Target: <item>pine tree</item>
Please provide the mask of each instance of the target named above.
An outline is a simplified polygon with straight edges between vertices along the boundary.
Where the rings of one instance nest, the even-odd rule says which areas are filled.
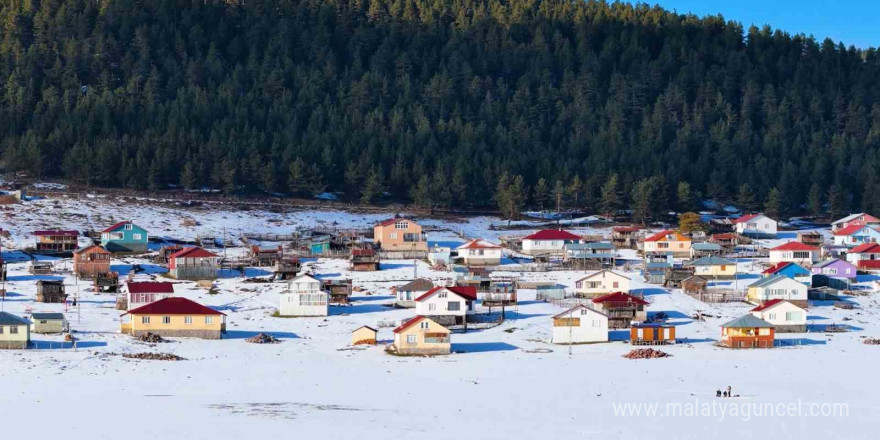
[[[561,180],[556,180],[553,191],[553,203],[556,208],[560,210],[566,206],[566,188],[563,184]]]
[[[197,188],[198,184],[197,177],[195,173],[195,166],[191,160],[187,160],[182,170],[180,178],[180,182],[183,187],[188,190],[193,190]]]
[[[817,216],[821,216],[824,210],[823,207],[822,194],[821,189],[818,183],[813,183],[810,188],[807,201],[809,210],[812,215]]]
[[[603,186],[601,192],[601,199],[600,204],[603,214],[608,217],[614,217],[619,209],[620,203],[618,184],[618,175],[613,173]]]
[[[739,188],[737,195],[737,200],[736,202],[740,210],[746,212],[750,212],[756,209],[755,202],[755,198],[753,193],[748,183],[743,183]]]
[[[537,205],[540,210],[544,210],[546,206],[549,199],[549,194],[550,190],[546,181],[544,178],[539,178],[533,190],[533,197],[534,201]]]
[[[768,194],[767,198],[764,204],[764,214],[771,218],[779,219],[781,215],[781,197],[780,193],[778,189],[774,187]]]
[[[846,196],[841,186],[835,183],[828,189],[827,197],[829,208],[829,212],[830,218],[835,219],[840,217],[846,208]]]
[[[302,159],[298,157],[290,164],[288,172],[288,188],[292,194],[300,196],[305,194],[308,183],[308,173],[306,164]]]
[[[579,176],[575,175],[572,179],[571,183],[568,186],[567,190],[572,202],[572,206],[576,209],[579,209],[581,206],[581,195],[584,189],[584,185]]]
[[[692,192],[691,187],[689,183],[685,181],[680,181],[677,186],[677,191],[676,191],[678,210],[685,211],[694,208],[694,201]]]
[[[367,178],[362,191],[361,199],[361,203],[368,204],[375,202],[383,193],[385,191],[384,180],[381,170],[376,167],[372,167]]]

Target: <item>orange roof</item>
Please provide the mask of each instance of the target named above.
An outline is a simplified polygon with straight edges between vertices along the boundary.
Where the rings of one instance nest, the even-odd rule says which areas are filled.
[[[689,241],[691,240],[678,232],[673,230],[664,230],[649,237],[644,240],[646,242],[653,242],[676,241]],[[668,235],[673,235],[674,239],[670,240],[666,239]]]

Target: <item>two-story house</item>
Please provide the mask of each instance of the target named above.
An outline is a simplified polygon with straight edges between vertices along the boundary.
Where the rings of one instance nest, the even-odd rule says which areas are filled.
[[[381,222],[375,225],[373,229],[374,237],[374,242],[379,245],[380,249],[387,251],[421,251],[426,252],[428,248],[426,237],[420,225],[412,220],[404,218],[393,218]]]
[[[124,221],[115,224],[102,231],[101,236],[101,243],[106,250],[113,253],[137,253],[146,252],[148,247],[148,234],[145,229],[134,224],[130,221]]]

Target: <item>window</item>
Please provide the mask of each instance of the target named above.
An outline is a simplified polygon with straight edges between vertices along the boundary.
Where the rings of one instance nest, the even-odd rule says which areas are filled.
[[[142,316],[142,324],[149,324],[150,322],[150,317],[148,316]]]
[[[761,328],[759,329],[758,330],[758,335],[765,336],[770,335],[770,329],[768,328]]]
[[[619,287],[619,282],[615,282],[617,281],[613,282],[613,288],[615,288],[615,289]]]
[[[18,326],[11,326],[9,327],[10,331],[10,334],[17,334],[18,332]]]
[[[213,324],[213,316],[206,316],[205,319],[205,324]]]
[[[397,233],[390,233],[390,239],[397,239]]]
[[[771,313],[768,315],[768,319],[771,320],[771,321],[776,319],[776,315],[775,313]]]
[[[409,344],[414,344],[417,342],[417,338],[416,335],[412,334],[408,334],[410,335],[407,335],[406,342]]]
[[[408,229],[408,222],[406,221],[399,221],[395,223],[395,229]]]
[[[585,309],[581,309],[580,312],[581,315],[584,316],[582,315],[587,315],[588,311]]]
[[[449,302],[448,305],[448,311],[457,311],[461,310],[461,306],[460,302],[454,301],[456,302]]]
[[[432,303],[428,304],[428,310],[431,311],[435,311],[436,309],[436,304]]]
[[[192,316],[186,316],[185,319],[185,324],[192,324],[193,322]]]
[[[578,289],[582,288],[582,283],[581,281],[577,281],[576,284],[576,288]]]
[[[169,316],[164,316],[162,319],[162,323],[168,325],[166,324],[171,324],[171,317]]]
[[[422,321],[420,324],[420,328],[424,329],[428,329],[429,327],[429,323],[426,321]]]
[[[4,332],[4,327],[2,326],[0,326],[0,334],[3,334]]]
[[[438,298],[447,298],[448,296],[449,295],[445,292],[442,292],[438,294]]]
[[[795,311],[791,312],[786,312],[786,321],[793,321],[800,320],[801,316],[801,312]]]
[[[141,240],[142,238],[142,234],[138,233],[134,233],[136,234],[133,234],[133,239],[136,240]]]
[[[110,241],[111,240],[122,240],[123,238],[123,233],[117,232],[113,232],[109,234]]]
[[[126,230],[131,230],[133,229],[133,225],[129,223],[130,224],[126,224],[124,228]]]

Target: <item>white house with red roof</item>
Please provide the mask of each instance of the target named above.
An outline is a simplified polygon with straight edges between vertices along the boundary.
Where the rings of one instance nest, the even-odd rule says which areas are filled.
[[[127,302],[127,306],[126,310],[131,310],[156,301],[174,296],[174,284],[170,282],[160,282],[148,281],[134,282],[135,281],[126,283],[125,288],[125,293]]]
[[[869,214],[863,213],[859,213],[855,214],[851,214],[832,223],[832,232],[835,232],[846,227],[857,224],[876,227],[880,227],[880,219]]]
[[[580,243],[584,240],[580,236],[564,230],[560,230],[546,229],[527,236],[522,239],[522,248],[523,252],[531,255],[553,253],[562,253],[566,244],[575,243]]]
[[[766,236],[776,237],[778,224],[776,220],[770,218],[760,213],[753,214],[747,214],[740,217],[733,222],[737,233],[746,236],[755,236],[759,237]]]
[[[575,292],[577,296],[582,297],[591,298],[614,292],[621,292],[628,293],[630,289],[631,278],[610,270],[602,270],[575,281]]]
[[[880,244],[871,242],[873,243],[865,243],[855,247],[847,252],[846,256],[846,260],[850,263],[854,265],[859,269],[868,270],[876,270],[880,269]]]
[[[677,257],[689,257],[691,250],[691,239],[676,231],[672,230],[663,230],[644,239],[642,243],[642,249],[645,254],[670,254]]]
[[[807,311],[801,307],[789,301],[777,298],[767,301],[751,310],[750,313],[754,316],[767,322],[774,325],[776,332],[805,332],[807,325]]]
[[[553,317],[553,323],[552,344],[581,344],[605,342],[609,342],[608,325],[609,320],[606,314],[582,304],[579,304]]]
[[[833,232],[832,240],[834,244],[839,246],[854,247],[864,243],[876,242],[880,241],[880,231],[871,226],[860,223],[852,223]]]
[[[771,264],[783,262],[790,262],[798,264],[802,266],[808,267],[819,260],[820,252],[819,248],[811,246],[796,241],[792,241],[776,247],[769,250],[769,260]]]
[[[184,280],[210,280],[218,278],[219,262],[220,258],[218,255],[199,247],[186,247],[172,254],[168,258],[169,275],[174,278]]]
[[[291,317],[320,316],[328,316],[329,293],[322,289],[322,282],[308,275],[302,275],[291,279],[288,283],[288,289],[282,292],[279,296],[280,302],[278,312],[280,316]]]
[[[445,325],[450,324],[464,324],[466,315],[475,314],[475,305],[477,298],[477,289],[473,286],[461,286],[447,287],[439,286],[431,289],[415,299],[416,305],[415,310],[418,315],[430,317]]]
[[[473,265],[477,266],[494,265],[500,264],[503,254],[503,249],[501,246],[494,244],[482,239],[474,239],[456,248],[459,257],[463,263],[469,266]]]

